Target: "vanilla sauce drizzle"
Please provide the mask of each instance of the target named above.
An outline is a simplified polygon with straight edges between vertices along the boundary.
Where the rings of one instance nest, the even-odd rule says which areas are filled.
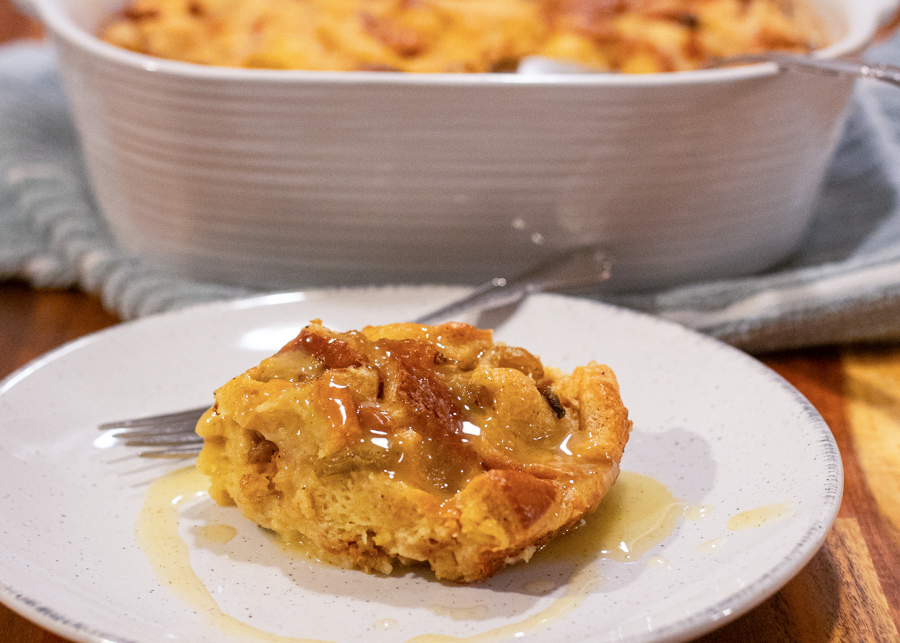
[[[534,556],[533,561],[574,565],[575,570],[560,592],[553,582],[532,581],[522,589],[534,595],[556,593],[549,605],[526,617],[469,637],[458,637],[432,633],[411,637],[409,643],[442,643],[450,641],[485,643],[502,640],[544,627],[565,617],[577,609],[587,597],[603,585],[604,578],[590,562],[605,559],[625,564],[640,561],[649,550],[672,534],[679,521],[704,519],[714,512],[710,506],[692,506],[679,500],[662,484],[648,476],[623,471],[604,499],[599,510],[575,529],[552,541]],[[161,583],[209,621],[216,629],[252,640],[280,643],[323,643],[319,640],[277,635],[246,623],[223,611],[191,565],[189,546],[179,532],[182,510],[198,502],[212,502],[207,493],[208,479],[190,466],[162,477],[151,484],[136,525],[137,540]],[[757,528],[791,515],[790,503],[782,503],[737,513],[726,522],[729,531]],[[466,621],[481,621],[489,616],[490,604],[477,603],[463,606],[432,605],[430,609],[435,615]],[[237,530],[228,524],[206,524],[192,531],[199,544],[225,544],[235,537]],[[401,623],[393,618],[381,618],[371,624],[369,629],[381,631],[397,628]],[[713,552],[724,544],[727,536],[710,540],[698,546],[697,551]],[[660,556],[643,560],[647,568],[669,568],[669,561]],[[286,555],[302,555],[311,560],[312,554],[286,546]]]

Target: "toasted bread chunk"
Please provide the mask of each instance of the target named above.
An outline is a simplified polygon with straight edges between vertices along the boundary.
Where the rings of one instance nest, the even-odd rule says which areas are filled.
[[[493,342],[491,332],[458,322],[435,326],[395,324],[342,333],[331,331],[316,320],[273,356],[222,386],[216,393],[216,402],[196,427],[205,442],[197,466],[211,478],[210,495],[221,504],[236,504],[246,517],[290,540],[303,540],[323,559],[347,567],[390,573],[395,563],[428,563],[439,578],[468,583],[487,578],[511,562],[526,560],[543,544],[593,511],[616,478],[631,426],[612,370],[592,362],[567,375],[546,367],[528,351]]]
[[[131,0],[99,25],[98,36],[114,45],[153,56],[200,64],[250,68],[431,73],[490,73],[514,71],[530,55],[582,65],[598,72],[648,73],[701,69],[719,57],[776,50],[806,53],[828,44],[827,30],[818,10],[824,4],[807,0],[264,0]]]

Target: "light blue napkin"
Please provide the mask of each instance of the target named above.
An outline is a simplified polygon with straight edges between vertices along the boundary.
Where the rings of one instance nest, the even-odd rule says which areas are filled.
[[[609,296],[606,300],[673,320],[753,352],[823,344],[900,339],[900,88],[863,80],[857,86],[851,118],[822,191],[808,238],[800,251],[778,268],[757,276],[686,285],[658,292]],[[118,247],[101,218],[92,199],[50,47],[39,44],[15,44],[0,48],[0,279],[23,279],[38,287],[76,286],[100,295],[107,308],[128,319],[201,302],[245,296],[253,291],[220,284],[194,282],[150,268]],[[870,50],[871,61],[900,62],[900,37]]]

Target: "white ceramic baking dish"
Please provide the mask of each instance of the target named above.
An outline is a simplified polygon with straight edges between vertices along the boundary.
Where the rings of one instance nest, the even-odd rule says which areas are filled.
[[[143,56],[105,44],[93,36],[99,21],[120,6],[121,0],[31,0],[52,33],[92,184],[100,207],[121,244],[149,262],[185,276],[272,288],[376,282],[463,282],[511,273],[571,245],[602,243],[616,263],[610,289],[643,289],[762,270],[785,258],[803,239],[821,180],[842,129],[853,80],[779,72],[773,64],[643,76],[580,73],[572,75],[343,73],[251,70],[198,66]],[[899,0],[817,0],[835,42],[817,56],[850,56],[862,50]]]

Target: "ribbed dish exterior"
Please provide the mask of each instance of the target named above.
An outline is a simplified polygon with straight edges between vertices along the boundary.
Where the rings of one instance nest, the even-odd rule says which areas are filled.
[[[97,200],[119,242],[148,261],[187,276],[269,288],[379,282],[465,282],[515,272],[564,247],[589,243],[605,244],[614,261],[612,289],[652,288],[691,280],[733,276],[761,270],[783,259],[803,239],[819,186],[841,130],[852,82],[841,78],[781,73],[713,82],[621,85],[506,79],[493,83],[395,82],[388,77],[344,83],[316,77],[287,81],[272,73],[253,80],[170,73],[98,56],[61,38],[57,41],[64,78]]]

